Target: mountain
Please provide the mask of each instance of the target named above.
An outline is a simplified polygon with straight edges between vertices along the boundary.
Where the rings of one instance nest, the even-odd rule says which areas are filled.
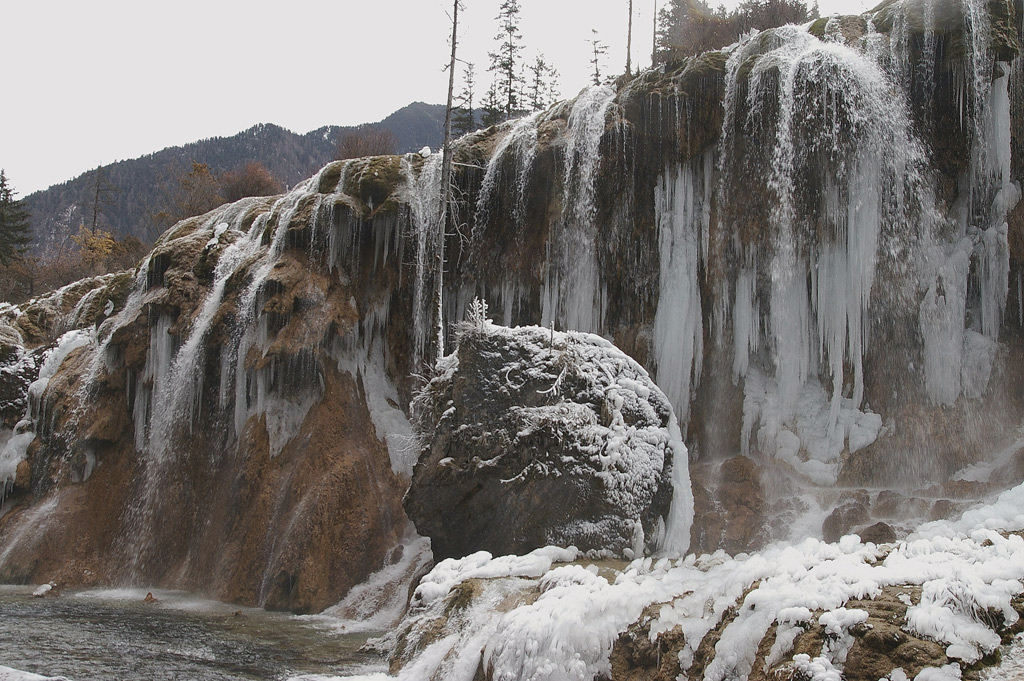
[[[103,183],[111,188],[100,218],[101,225],[116,235],[133,235],[150,244],[162,230],[149,216],[162,206],[164,196],[180,177],[190,170],[192,161],[206,163],[215,175],[254,160],[263,164],[277,180],[289,187],[306,178],[334,158],[340,141],[346,135],[371,126],[385,129],[395,137],[397,154],[415,151],[425,146],[438,147],[443,134],[444,106],[414,102],[376,123],[353,126],[325,126],[301,135],[272,124],[259,124],[230,137],[215,137],[176,147],[170,147],[139,158],[116,162],[102,168]],[[31,210],[36,251],[60,243],[80,222],[91,223],[91,210],[95,196],[95,171],[89,171],[73,179],[25,197],[25,204]]]

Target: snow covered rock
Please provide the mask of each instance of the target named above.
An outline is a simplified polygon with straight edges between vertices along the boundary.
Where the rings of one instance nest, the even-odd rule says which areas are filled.
[[[480,320],[461,329],[457,350],[439,363],[437,374],[412,402],[420,455],[404,505],[419,532],[431,538],[435,558],[460,557],[483,549],[496,555],[526,552],[549,544],[570,545],[600,555],[635,555],[652,541],[677,552],[688,547],[692,505],[686,452],[669,402],[641,366],[604,339],[594,335],[529,327],[511,329]]]

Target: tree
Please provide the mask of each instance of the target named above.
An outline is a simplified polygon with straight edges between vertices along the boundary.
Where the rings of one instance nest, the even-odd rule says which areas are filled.
[[[625,74],[627,77],[631,75],[631,57],[632,35],[633,7],[633,0],[628,0],[628,10],[629,14],[628,18],[627,39],[626,57]]]
[[[702,0],[670,0],[658,13],[656,39],[655,63],[666,63],[722,47],[738,40],[741,35],[755,28],[762,30],[792,23],[802,23],[813,17],[815,10],[809,10],[803,0],[744,0],[732,13],[727,13],[722,6],[713,12]]]
[[[220,196],[218,182],[207,164],[198,162],[193,160],[191,171],[179,180],[180,191],[179,196],[179,219],[203,214],[222,204],[223,201]]]
[[[502,0],[496,20],[499,22],[500,32],[494,37],[499,43],[498,51],[489,53],[491,62],[489,70],[495,74],[495,93],[501,106],[506,121],[519,111],[520,87],[522,78],[520,72],[520,55],[523,49],[521,42],[522,37],[519,30],[520,8],[518,0]]]
[[[457,53],[457,44],[458,12],[460,8],[460,0],[453,0],[451,47],[451,58],[448,66],[449,78],[442,150],[441,190],[435,239],[434,256],[436,265],[434,298],[436,319],[436,335],[435,364],[440,362],[444,354],[445,331],[443,317],[443,278],[445,259],[445,237],[449,204],[452,200],[452,161],[451,138],[453,99]]]
[[[812,18],[812,13],[801,0],[746,0],[739,5],[734,13],[735,30],[737,37],[741,34],[756,28],[760,30],[788,24],[802,23]],[[814,12],[817,12],[816,2]]]
[[[94,233],[99,229],[99,218],[105,208],[114,204],[112,196],[116,191],[116,187],[108,180],[106,169],[99,165],[93,172],[90,181],[91,211],[91,228]]]
[[[547,63],[543,54],[538,54],[533,63],[527,67],[530,75],[526,91],[529,106],[531,110],[536,111],[546,109],[558,100],[558,71]]]
[[[246,197],[275,195],[283,192],[283,187],[263,164],[257,161],[249,161],[234,170],[222,173],[219,180],[221,197],[228,202],[234,202]]]
[[[657,45],[657,63],[670,62],[718,48],[735,41],[728,36],[739,35],[729,24],[723,8],[717,15],[701,0],[671,0],[662,7],[658,17]]]
[[[164,188],[163,207],[153,214],[152,218],[161,232],[182,219],[203,214],[226,202],[221,198],[219,183],[207,164],[193,160],[191,171],[172,180]]]
[[[591,44],[592,50],[592,57],[590,61],[593,71],[593,85],[601,85],[601,75],[600,68],[601,60],[607,52],[607,45],[598,38],[598,33],[596,29],[592,29],[592,38],[587,41]]]
[[[17,192],[9,184],[4,170],[0,168],[0,264],[6,267],[21,257],[26,250],[31,240],[31,218],[30,213],[23,205],[21,201],[15,198]]]
[[[481,106],[482,115],[481,117],[483,126],[488,127],[504,121],[504,110],[499,98],[497,84],[493,81],[485,94]]]
[[[391,130],[378,126],[369,125],[362,126],[343,136],[339,142],[338,151],[336,155],[337,160],[359,158],[367,156],[390,155],[395,153],[397,148],[397,141]]]
[[[106,230],[89,229],[82,223],[77,234],[72,236],[73,242],[78,246],[82,263],[87,274],[93,276],[107,272],[107,260],[114,250],[116,242],[112,235]]]
[[[469,133],[476,129],[476,117],[474,107],[475,68],[473,63],[468,63],[463,77],[463,88],[457,99],[458,105],[453,112],[453,129],[454,133],[461,136]]]
[[[115,242],[108,258],[106,265],[109,271],[117,271],[130,269],[136,266],[150,249],[139,239],[131,234]]]

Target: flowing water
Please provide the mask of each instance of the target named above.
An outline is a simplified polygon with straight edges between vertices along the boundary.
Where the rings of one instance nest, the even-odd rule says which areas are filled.
[[[358,651],[372,633],[346,634],[342,621],[321,617],[301,617],[207,601],[179,592],[155,592],[157,603],[145,603],[143,590],[65,592],[57,597],[33,598],[31,587],[0,586],[0,665],[46,676],[63,676],[73,681],[187,680],[206,681],[284,679],[303,674],[330,674],[377,671],[384,667],[378,657]]]

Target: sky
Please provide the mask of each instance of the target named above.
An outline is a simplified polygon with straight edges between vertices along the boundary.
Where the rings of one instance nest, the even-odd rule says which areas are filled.
[[[0,164],[20,198],[103,165],[210,137],[231,136],[258,123],[275,123],[300,134],[323,126],[376,122],[411,102],[443,103],[446,97],[452,0],[292,0],[285,4],[259,0],[179,0],[157,3],[134,0],[1,0],[0,21],[5,27],[5,94],[0,110]],[[522,40],[528,62],[540,53],[559,70],[562,97],[570,98],[589,83],[592,30],[608,48],[601,67],[604,74],[622,73],[625,64],[628,0],[520,0]],[[488,52],[496,49],[498,0],[464,0],[459,23],[459,58],[475,65],[479,94],[489,85]],[[650,66],[655,0],[634,0],[632,61],[635,68]],[[865,0],[819,0],[822,13],[859,13],[867,7]]]

